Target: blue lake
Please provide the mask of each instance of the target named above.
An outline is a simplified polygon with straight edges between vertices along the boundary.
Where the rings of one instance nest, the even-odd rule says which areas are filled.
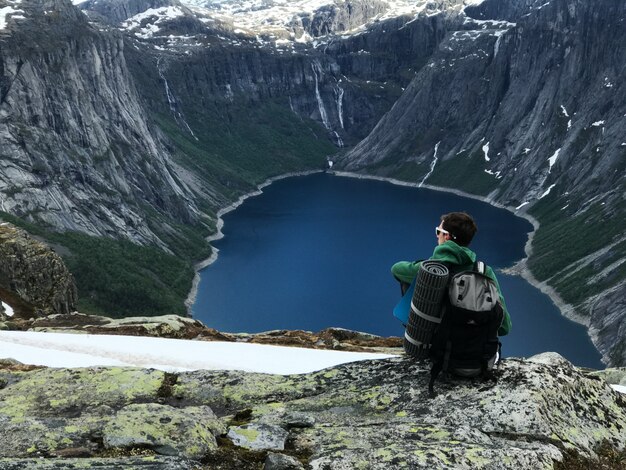
[[[390,266],[397,261],[429,258],[436,244],[435,231],[441,214],[453,211],[467,211],[476,219],[479,230],[471,246],[480,259],[496,269],[509,266],[524,256],[524,246],[532,226],[528,221],[482,202],[443,192],[398,186],[379,181],[337,177],[329,174],[317,174],[280,180],[265,188],[262,195],[248,199],[237,209],[224,216],[224,238],[213,243],[219,250],[218,260],[200,272],[201,279],[192,315],[211,327],[228,332],[258,332],[276,329],[301,329],[315,331],[334,326],[386,336],[402,336],[403,326],[390,314],[400,295],[399,286],[390,273]],[[563,317],[548,297],[519,277],[497,273],[513,323],[512,333],[502,339],[504,356],[527,357],[540,352],[556,351],[577,365],[602,369],[600,357],[588,337],[585,328]]]

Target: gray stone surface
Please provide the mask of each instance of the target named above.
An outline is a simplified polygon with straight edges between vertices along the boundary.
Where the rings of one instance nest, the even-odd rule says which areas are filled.
[[[129,470],[198,470],[201,468],[198,464],[182,459],[163,457],[145,456],[147,457],[107,458],[82,458],[50,460],[34,459],[0,459],[0,467],[4,470],[68,470],[77,469],[116,470],[120,469]]]
[[[292,457],[287,455],[275,453],[269,453],[264,463],[263,470],[304,470],[304,467],[299,461]]]
[[[626,439],[626,400],[595,374],[589,377],[555,354],[546,354],[529,360],[504,359],[496,371],[497,383],[457,379],[441,380],[436,383],[437,398],[428,399],[429,366],[404,358],[359,362],[303,375],[279,376],[231,371],[198,371],[169,375],[159,372],[128,368],[54,369],[24,370],[20,364],[0,364],[0,445],[0,458],[11,459],[13,468],[25,468],[36,457],[39,468],[74,468],[78,459],[94,468],[106,468],[106,457],[130,464],[156,465],[148,468],[162,469],[170,456],[173,468],[189,461],[188,468],[230,469],[261,469],[272,452],[293,458],[311,468],[485,468],[490,469],[553,468],[556,461],[571,462],[573,458],[593,467],[609,452],[624,456]]]
[[[231,427],[227,435],[235,445],[249,449],[258,451],[265,450],[284,450],[286,440],[288,436],[288,432],[280,426],[264,424],[249,424],[247,425]]]
[[[110,420],[103,430],[103,442],[106,449],[120,448],[124,449],[141,448],[153,449],[158,454],[183,457],[197,460],[214,451],[217,447],[215,436],[225,432],[225,428],[209,407],[188,407],[181,409],[173,408],[169,406],[152,403],[128,405],[117,412],[114,418]]]

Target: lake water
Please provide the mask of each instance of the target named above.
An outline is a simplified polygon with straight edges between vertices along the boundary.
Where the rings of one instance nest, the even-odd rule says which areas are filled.
[[[265,188],[262,195],[247,199],[240,207],[224,216],[224,238],[213,243],[219,250],[218,260],[203,270],[192,315],[209,326],[225,332],[258,332],[276,329],[299,329],[315,331],[334,326],[386,336],[403,336],[404,329],[391,312],[399,297],[399,286],[390,273],[390,266],[397,261],[429,258],[436,244],[435,229],[442,213],[465,210],[474,217],[479,228],[471,247],[478,254],[478,258],[496,269],[509,266],[524,256],[524,246],[532,226],[528,221],[482,202],[443,192],[398,186],[379,181],[337,177],[329,174],[316,174],[280,180]],[[497,273],[513,323],[512,333],[502,339],[504,356],[527,357],[540,352],[556,351],[577,365],[601,368],[600,356],[588,338],[585,328],[563,317],[548,297],[519,277]]]

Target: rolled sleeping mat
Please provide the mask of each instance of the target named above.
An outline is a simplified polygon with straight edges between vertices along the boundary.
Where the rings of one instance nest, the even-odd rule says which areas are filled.
[[[433,334],[441,320],[442,306],[444,297],[447,291],[449,272],[446,266],[436,261],[428,260],[422,263],[417,275],[416,282],[404,338],[404,348],[406,353],[418,359],[427,358],[431,344]]]

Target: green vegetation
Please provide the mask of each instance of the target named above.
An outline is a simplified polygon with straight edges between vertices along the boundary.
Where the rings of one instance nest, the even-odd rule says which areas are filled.
[[[278,100],[254,104],[239,102],[210,104],[196,113],[190,112],[186,117],[195,136],[175,122],[171,114],[160,114],[153,116],[160,128],[174,141],[177,150],[176,154],[181,163],[206,179],[230,200],[235,193],[249,190],[269,177],[285,173],[325,167],[325,156],[335,153],[337,149],[328,139],[326,130],[313,121],[299,119],[290,111],[288,103],[282,103]]]
[[[84,313],[103,314],[114,317],[141,315],[152,316],[166,314],[185,314],[184,300],[190,289],[194,274],[191,259],[187,257],[176,256],[154,247],[141,246],[128,241],[92,236],[74,232],[57,233],[46,230],[5,213],[0,213],[1,218],[23,228],[32,234],[42,238],[57,250],[74,276],[79,294],[79,310]],[[204,241],[202,247],[196,246],[198,250],[194,253],[200,257],[209,257],[210,249]],[[190,242],[190,247],[195,245]]]
[[[434,170],[425,183],[431,185],[459,189],[471,193],[479,195],[486,196],[497,187],[498,181],[495,176],[485,172],[485,166],[484,155],[479,151],[467,156],[467,152],[462,152],[453,158],[445,161],[438,162]]]
[[[579,305],[589,297],[613,286],[626,276],[626,267],[623,263],[603,276],[597,276],[601,271],[626,256],[626,242],[617,242],[622,234],[624,215],[626,211],[626,202],[622,201],[612,208],[600,201],[593,203],[584,211],[577,213],[562,208],[568,203],[570,208],[583,206],[584,201],[567,201],[550,193],[529,212],[540,221],[540,229],[536,232],[533,242],[534,255],[529,259],[529,267],[537,279],[548,281],[565,301],[575,306]],[[606,254],[596,261],[585,265],[578,269],[570,268],[586,256],[614,244]]]
[[[395,177],[401,180],[412,182],[420,182],[430,169],[426,163],[421,163],[409,162],[403,164],[393,173]]]

